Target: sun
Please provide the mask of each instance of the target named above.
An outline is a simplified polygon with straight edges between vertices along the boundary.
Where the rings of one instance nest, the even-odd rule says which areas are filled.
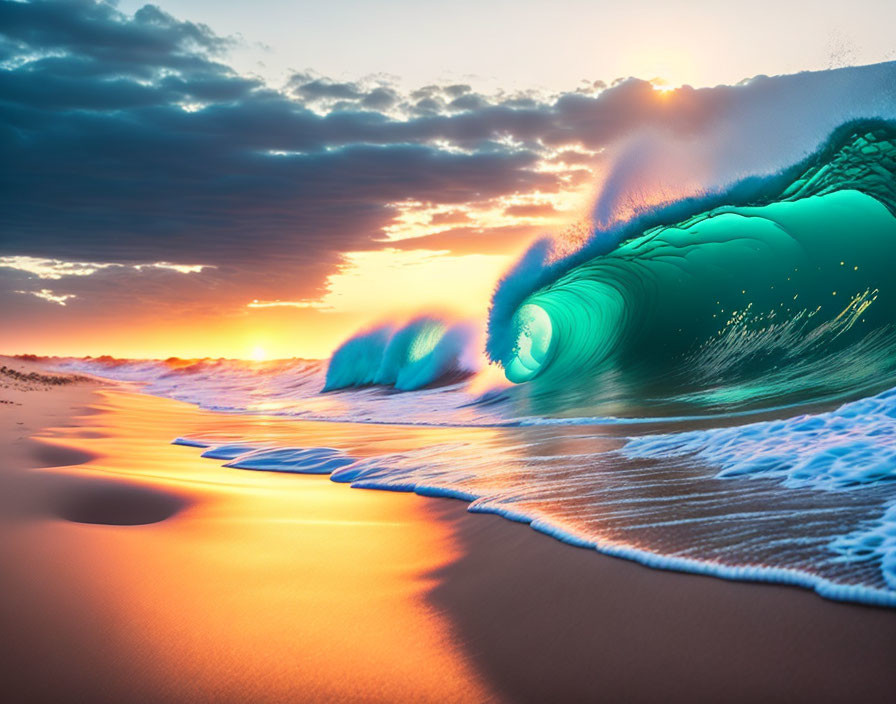
[[[673,94],[681,86],[674,85],[661,78],[655,78],[650,81],[652,89],[661,97],[667,97]]]
[[[267,354],[264,348],[260,346],[255,346],[252,350],[250,357],[251,361],[265,361],[267,358]]]

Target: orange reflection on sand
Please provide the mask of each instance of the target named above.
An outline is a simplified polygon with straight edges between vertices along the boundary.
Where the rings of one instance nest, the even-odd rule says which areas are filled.
[[[69,638],[73,666],[95,667],[108,692],[121,696],[171,696],[180,700],[212,694],[215,701],[334,701],[348,698],[369,701],[482,701],[491,698],[453,642],[444,619],[425,601],[436,571],[458,556],[450,529],[422,511],[422,497],[350,490],[324,478],[226,469],[191,449],[168,444],[175,435],[213,432],[251,437],[285,437],[297,431],[290,421],[209,414],[179,402],[119,392],[102,392],[101,413],[80,417],[78,427],[53,430],[46,440],[100,455],[86,464],[37,472],[65,476],[69,482],[107,480],[132,489],[134,502],[144,502],[149,513],[160,496],[178,495],[188,504],[179,513],[146,525],[108,525],[102,507],[88,501],[73,515],[80,523],[55,516],[15,525],[17,546],[43,546],[24,559],[28,566],[16,579],[42,580],[41,590],[77,595],[77,607],[60,614],[48,638]],[[374,427],[357,445],[382,450],[388,443],[386,430]],[[302,423],[302,442],[309,443],[314,424]],[[30,618],[26,605],[21,628],[39,628]]]

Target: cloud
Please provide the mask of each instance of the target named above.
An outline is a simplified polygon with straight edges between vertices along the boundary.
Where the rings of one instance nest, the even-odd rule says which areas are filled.
[[[353,100],[365,97],[362,91],[355,83],[335,83],[325,79],[316,79],[306,80],[309,78],[302,74],[296,74],[290,79],[289,84],[294,94],[302,98],[310,100],[327,99]]]
[[[263,301],[255,299],[247,304],[247,308],[321,308],[322,304],[317,301],[308,300],[290,301],[272,300],[274,301]]]
[[[60,279],[65,276],[89,276],[104,268],[108,268],[112,264],[102,263],[78,262],[68,262],[52,259],[47,259],[25,256],[5,256],[0,258],[0,268],[7,268],[22,271],[42,279]]]
[[[552,203],[536,203],[518,204],[509,206],[504,210],[505,214],[510,216],[527,218],[536,217],[551,217],[556,216],[558,212]]]
[[[480,110],[489,104],[486,99],[479,95],[472,93],[466,93],[454,98],[448,105],[448,109],[455,110],[471,111]]]
[[[381,86],[372,90],[362,97],[360,102],[363,107],[375,110],[385,111],[395,106],[399,100],[399,96],[396,91],[388,87]]]
[[[429,219],[429,223],[433,225],[453,225],[469,223],[471,219],[467,212],[460,210],[451,210],[432,214]]]
[[[373,248],[393,216],[390,203],[409,199],[448,204],[535,190],[556,191],[563,186],[555,174],[540,173],[534,168],[540,157],[535,149],[503,148],[487,140],[489,130],[456,148],[433,144],[451,131],[390,117],[381,112],[403,100],[394,89],[381,85],[369,88],[302,75],[292,78],[289,95],[237,74],[215,59],[228,44],[202,25],[181,22],[149,5],[130,18],[105,3],[43,1],[31,3],[0,2],[0,38],[6,53],[18,57],[0,68],[0,140],[5,151],[0,183],[4,254],[76,261],[205,263],[234,270],[243,280],[300,278],[308,295],[313,295],[346,251]],[[322,99],[354,100],[358,108],[319,114],[310,105]],[[447,94],[471,95],[465,86],[448,86]]]
[[[32,291],[18,290],[14,293],[29,295],[32,295],[43,300],[63,306],[66,306],[66,301],[77,297],[73,294],[55,294],[51,289],[42,289],[38,291]]]
[[[65,261],[57,259],[40,258],[27,256],[0,256],[0,268],[6,268],[21,271],[41,279],[48,279],[57,280],[64,277],[77,276],[90,276],[102,270],[113,268],[129,268],[139,272],[145,269],[158,269],[174,271],[182,274],[199,273],[210,267],[206,265],[174,264],[167,262],[157,262],[129,265],[106,262]]]
[[[205,268],[211,268],[207,265],[174,264],[169,262],[155,262],[148,264],[141,264],[133,265],[133,268],[139,271],[145,268],[151,268],[175,271],[182,274],[201,273]]]

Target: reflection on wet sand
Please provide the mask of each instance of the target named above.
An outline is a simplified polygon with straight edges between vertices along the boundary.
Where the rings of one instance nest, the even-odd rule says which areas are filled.
[[[84,463],[14,472],[34,502],[44,502],[44,511],[5,512],[0,548],[3,564],[3,632],[16,634],[14,648],[3,647],[5,677],[12,689],[38,701],[61,697],[94,701],[148,699],[239,701],[417,701],[488,700],[490,696],[451,639],[444,619],[426,600],[434,571],[458,556],[449,526],[433,520],[422,507],[426,499],[379,492],[353,492],[319,477],[298,477],[227,469],[169,441],[177,434],[210,432],[284,437],[297,429],[287,421],[208,414],[174,401],[104,390],[97,414],[81,416],[73,425],[41,432],[39,455]],[[374,431],[368,442],[387,442]]]

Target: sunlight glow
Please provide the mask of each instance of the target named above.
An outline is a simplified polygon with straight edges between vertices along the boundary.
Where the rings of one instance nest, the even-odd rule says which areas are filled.
[[[680,86],[674,85],[658,79],[654,79],[651,83],[654,91],[658,93],[662,97],[668,97],[677,90]]]
[[[372,252],[348,252],[344,257],[344,263],[340,270],[327,279],[327,291],[316,304],[323,312],[358,313],[370,316],[412,312],[427,308],[450,310],[460,315],[484,315],[494,285],[509,263],[508,255],[487,255],[475,254],[458,256],[442,250],[400,250],[391,248]]]

